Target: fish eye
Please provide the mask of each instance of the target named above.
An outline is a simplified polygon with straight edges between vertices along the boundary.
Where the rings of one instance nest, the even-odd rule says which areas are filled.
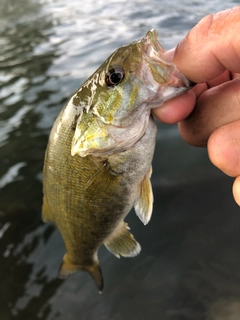
[[[116,67],[109,70],[106,75],[105,82],[108,87],[109,85],[109,87],[118,85],[124,78],[125,74],[124,69],[120,67]]]

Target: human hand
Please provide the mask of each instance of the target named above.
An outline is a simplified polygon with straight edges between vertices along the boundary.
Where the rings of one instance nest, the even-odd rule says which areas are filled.
[[[240,5],[229,10],[223,11],[216,14],[207,16],[203,19],[193,28],[182,42],[176,47],[174,54],[173,61],[178,67],[184,75],[197,84],[192,90],[154,110],[155,116],[162,121],[166,123],[175,123],[180,121],[179,125],[180,133],[185,141],[195,146],[207,146],[209,157],[213,164],[230,176],[237,177],[233,185],[233,194],[236,202],[240,205],[240,36]]]

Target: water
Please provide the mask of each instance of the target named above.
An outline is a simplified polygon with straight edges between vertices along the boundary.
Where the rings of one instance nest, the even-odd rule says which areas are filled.
[[[134,259],[116,259],[102,247],[100,257],[105,280],[105,291],[100,297],[89,276],[84,273],[76,274],[65,281],[59,280],[56,276],[64,251],[63,243],[58,231],[51,225],[41,223],[42,187],[41,183],[43,159],[49,132],[56,116],[70,96],[113,50],[142,36],[152,27],[157,28],[162,45],[167,49],[174,47],[201,18],[209,13],[232,7],[238,1],[175,1],[111,0],[107,1],[19,0],[1,0],[0,7],[0,205],[0,319],[60,319],[103,320],[140,319],[186,320],[190,319],[225,320],[239,320],[240,308],[239,210],[233,201],[231,193],[231,179],[226,177],[210,164],[205,150],[193,148],[181,141],[176,126],[159,125],[158,141],[154,162],[153,182],[155,199],[153,217],[149,225],[144,228],[133,213],[127,218],[134,234],[142,246],[142,253]]]

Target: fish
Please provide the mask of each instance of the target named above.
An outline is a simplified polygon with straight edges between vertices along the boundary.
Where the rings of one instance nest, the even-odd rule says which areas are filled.
[[[150,110],[160,106],[165,102],[185,92],[191,88],[192,84],[177,68],[173,63],[167,60],[164,50],[158,40],[158,35],[156,29],[150,29],[143,38],[121,47],[114,51],[82,86],[74,93],[57,118],[51,130],[45,156],[43,172],[43,200],[42,217],[45,222],[52,222],[57,226],[65,243],[66,251],[59,270],[59,278],[67,278],[70,274],[80,271],[87,271],[93,279],[100,293],[103,289],[103,277],[98,257],[98,249],[103,244],[113,254],[117,257],[135,257],[141,250],[141,246],[130,232],[130,228],[124,220],[127,215],[133,207],[137,215],[145,226],[150,220],[153,207],[153,193],[150,179],[152,172],[152,161],[156,142],[157,128]]]

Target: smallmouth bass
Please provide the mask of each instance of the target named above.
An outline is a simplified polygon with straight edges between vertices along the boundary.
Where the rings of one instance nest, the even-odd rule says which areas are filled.
[[[133,206],[140,220],[145,224],[149,222],[152,213],[153,199],[150,177],[152,172],[151,164],[155,147],[157,130],[150,109],[160,106],[166,101],[179,95],[190,89],[192,85],[188,79],[180,73],[174,64],[166,60],[163,49],[157,39],[157,31],[153,28],[142,39],[133,42],[116,50],[77,91],[71,98],[59,115],[54,124],[50,135],[45,157],[43,173],[43,220],[55,223],[63,238],[66,248],[66,253],[59,271],[59,276],[63,278],[77,271],[87,271],[92,277],[99,291],[103,290],[103,279],[97,253],[101,243],[117,257],[135,257],[141,250],[140,245],[129,231],[124,219]]]

